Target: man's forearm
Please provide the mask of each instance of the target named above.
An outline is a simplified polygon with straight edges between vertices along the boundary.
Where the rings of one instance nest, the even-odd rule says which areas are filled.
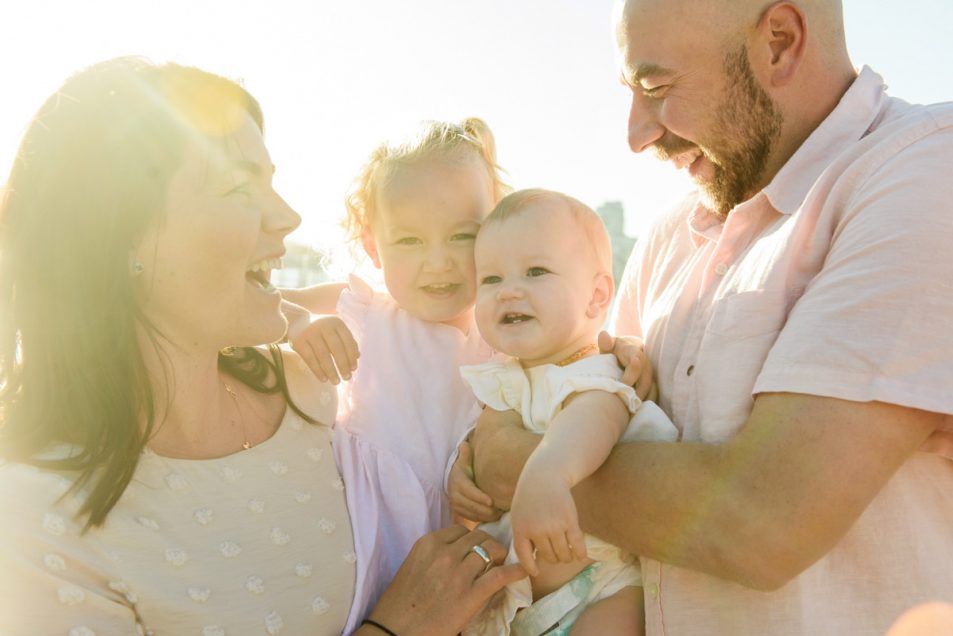
[[[634,553],[721,577],[758,589],[775,589],[830,551],[902,463],[921,445],[942,416],[881,403],[859,403],[793,394],[760,395],[747,425],[731,440],[721,445],[694,443],[637,443],[618,446],[599,470],[573,490],[582,529]]]
[[[514,412],[502,413],[487,409],[480,419],[480,423],[472,435],[470,440],[474,454],[474,480],[477,486],[493,499],[495,507],[501,510],[509,510],[511,502],[519,476],[525,463],[542,439],[539,435],[529,432],[522,428],[520,416]],[[493,423],[487,423],[492,417]]]

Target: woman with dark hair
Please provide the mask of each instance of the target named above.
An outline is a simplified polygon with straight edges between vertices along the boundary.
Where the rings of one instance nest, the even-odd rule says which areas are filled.
[[[348,615],[356,568],[343,488],[330,452],[327,426],[334,418],[335,391],[317,382],[298,358],[273,346],[287,328],[269,277],[284,252],[283,239],[300,219],[272,188],[273,166],[262,141],[263,119],[258,103],[234,82],[196,69],[123,58],[99,64],[71,77],[41,108],[24,138],[0,202],[0,506],[0,633],[16,634],[60,633],[76,635],[131,633],[213,634],[339,634]],[[496,590],[523,573],[513,566],[494,567],[504,550],[482,533],[452,527],[421,539],[360,633],[455,633]]]

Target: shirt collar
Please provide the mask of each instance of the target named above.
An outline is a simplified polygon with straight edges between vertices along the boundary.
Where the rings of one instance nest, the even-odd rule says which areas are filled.
[[[842,149],[861,139],[875,123],[882,110],[886,87],[881,76],[865,65],[835,108],[807,138],[766,187],[752,199],[737,206],[742,207],[763,196],[774,210],[787,216],[798,210],[811,188],[823,172],[833,161]],[[707,241],[717,241],[722,229],[723,219],[706,208],[699,199],[688,220],[693,240],[697,246]]]
[[[811,188],[823,172],[845,148],[850,146],[865,135],[880,113],[884,101],[886,87],[881,77],[865,65],[834,109],[809,136],[785,164],[763,191],[774,208],[782,214],[792,214],[800,207]]]

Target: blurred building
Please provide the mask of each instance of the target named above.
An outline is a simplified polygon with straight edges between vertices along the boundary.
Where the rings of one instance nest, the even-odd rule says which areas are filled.
[[[618,201],[611,201],[605,203],[596,210],[602,219],[607,229],[611,242],[613,254],[613,275],[617,290],[626,263],[637,239],[626,235],[624,228],[624,212],[622,203]]]
[[[277,287],[294,288],[304,287],[328,281],[330,277],[327,270],[328,262],[328,254],[322,251],[317,250],[308,245],[293,243],[286,243],[286,255],[282,259],[282,268],[272,272],[271,284]]]

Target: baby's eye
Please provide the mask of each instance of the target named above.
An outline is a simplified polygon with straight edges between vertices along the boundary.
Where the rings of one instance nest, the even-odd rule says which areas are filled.
[[[495,275],[491,275],[485,277],[481,279],[481,285],[485,285],[496,284],[502,281],[500,276]]]
[[[451,241],[470,241],[475,239],[475,234],[471,233],[459,233],[451,236]]]
[[[416,245],[421,244],[421,240],[419,238],[410,236],[412,237],[404,237],[397,240],[395,244],[402,245]]]
[[[550,273],[550,271],[543,267],[532,267],[527,270],[527,276],[532,277],[538,277]]]

